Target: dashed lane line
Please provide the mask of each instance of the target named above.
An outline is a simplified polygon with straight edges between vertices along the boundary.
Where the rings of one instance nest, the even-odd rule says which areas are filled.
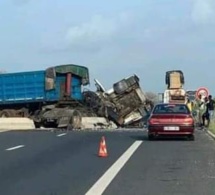
[[[18,149],[25,147],[24,145],[20,145],[6,149],[6,151],[10,151]]]
[[[61,133],[63,134],[58,134],[57,137],[61,137],[66,135],[66,133]]]

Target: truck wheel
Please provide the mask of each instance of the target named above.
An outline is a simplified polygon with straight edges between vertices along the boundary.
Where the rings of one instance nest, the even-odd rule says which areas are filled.
[[[76,111],[74,111],[69,121],[69,123],[67,127],[67,130],[80,129],[81,127],[81,116],[80,112]]]
[[[4,110],[0,112],[0,118],[5,118],[12,117],[16,116],[16,112],[13,110]]]
[[[114,84],[113,86],[115,93],[120,94],[127,90],[129,87],[125,79],[122,80]]]
[[[170,71],[168,71],[167,73],[166,71],[166,76],[165,81],[166,85],[169,85],[170,81],[170,77],[169,79],[170,75]]]

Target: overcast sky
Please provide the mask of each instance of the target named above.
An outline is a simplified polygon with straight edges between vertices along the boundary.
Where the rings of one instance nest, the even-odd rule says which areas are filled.
[[[106,88],[110,88],[112,83],[130,75],[135,73],[140,77],[142,88],[148,91],[162,92],[165,88],[165,72],[174,69],[179,69],[184,72],[187,89],[194,89],[201,86],[205,86],[209,88],[212,94],[215,94],[215,0],[182,0],[178,1],[170,0],[106,0],[101,1],[97,0],[0,0],[0,20],[1,24],[0,37],[0,69],[8,71],[24,71],[45,69],[50,66],[61,64],[70,63],[82,65],[89,67],[93,86],[93,79],[97,78]]]

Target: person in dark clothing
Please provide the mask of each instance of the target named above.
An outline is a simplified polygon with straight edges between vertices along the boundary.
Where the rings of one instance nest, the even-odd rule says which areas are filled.
[[[212,98],[212,95],[209,95],[208,100],[207,106],[208,118],[208,125],[209,127],[210,122],[212,119],[214,115],[214,106],[215,102]]]
[[[213,116],[214,114],[214,106],[215,102],[212,98],[212,95],[209,95],[208,100],[208,107],[207,105],[208,109],[208,112],[210,116],[210,120]]]
[[[207,97],[204,98],[204,103],[205,107],[202,117],[202,126],[204,127],[209,125],[210,118],[209,115],[209,102]],[[207,125],[205,125],[205,121],[207,120]]]
[[[205,120],[209,121],[207,123],[207,127],[208,127],[212,118],[214,114],[214,107],[215,101],[213,100],[211,94],[210,96],[209,94],[208,99],[205,99],[206,105],[206,110],[202,117],[203,123],[204,126],[205,124]]]

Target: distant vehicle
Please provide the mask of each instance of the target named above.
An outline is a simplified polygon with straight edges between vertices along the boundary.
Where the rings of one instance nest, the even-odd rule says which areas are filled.
[[[166,72],[165,82],[167,86],[167,88],[164,92],[163,97],[163,103],[185,103],[186,101],[186,92],[184,88],[183,87],[185,83],[184,75],[182,71],[180,70],[172,70]]]
[[[158,93],[158,103],[164,103],[164,93]]]
[[[148,121],[148,139],[151,140],[158,136],[162,136],[166,135],[171,136],[186,136],[190,140],[194,140],[194,128],[195,130],[194,120],[192,114],[186,104],[180,104],[178,103],[174,104],[166,103],[163,103],[155,105],[154,109],[153,109]]]
[[[194,90],[187,90],[186,92],[186,96],[190,99],[189,100],[194,102],[196,98],[196,92],[198,91]]]

